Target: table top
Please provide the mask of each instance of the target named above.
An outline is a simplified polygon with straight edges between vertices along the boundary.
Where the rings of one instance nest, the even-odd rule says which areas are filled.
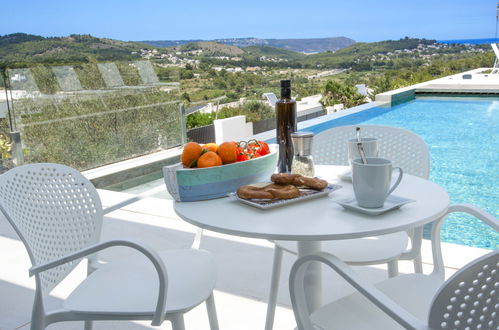
[[[397,209],[375,216],[367,215],[345,209],[334,201],[354,196],[351,182],[340,181],[337,177],[338,171],[344,170],[344,167],[324,165],[316,167],[316,174],[332,183],[340,184],[342,188],[333,192],[328,196],[287,205],[273,209],[261,210],[241,203],[234,197],[228,197],[210,200],[194,202],[175,202],[174,207],[176,212],[183,220],[202,228],[222,233],[246,237],[280,240],[292,240],[297,241],[347,239],[386,234],[410,229],[433,221],[444,215],[450,203],[449,197],[446,191],[438,185],[430,181],[412,175],[404,174],[402,181],[392,194],[416,200]]]

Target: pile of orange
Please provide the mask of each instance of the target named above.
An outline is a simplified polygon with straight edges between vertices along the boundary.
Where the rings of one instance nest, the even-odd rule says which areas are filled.
[[[181,157],[181,161],[184,167],[193,168],[204,168],[223,165],[235,162],[237,158],[237,142],[225,142],[219,145],[212,143],[201,145],[195,142],[190,142],[186,144],[185,143]]]

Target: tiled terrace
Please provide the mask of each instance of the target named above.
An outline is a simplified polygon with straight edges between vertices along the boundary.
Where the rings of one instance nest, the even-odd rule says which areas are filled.
[[[273,254],[272,245],[269,241],[234,237],[206,231],[201,247],[213,253],[218,267],[218,280],[215,293],[220,329],[241,330],[263,329],[265,319],[266,303]],[[195,227],[181,220],[175,215],[171,200],[150,197],[113,212],[105,218],[102,239],[127,238],[146,242],[155,249],[169,249],[189,247],[196,231]],[[34,293],[34,280],[28,277],[29,259],[20,241],[5,219],[0,218],[0,296],[0,330],[28,329]],[[292,329],[296,326],[290,304],[287,283],[287,275],[295,257],[285,253],[282,279],[274,329]],[[484,254],[488,251],[444,243],[444,259],[448,268],[447,276],[472,259]],[[54,290],[49,301],[50,308],[60,305],[62,300],[85,273],[85,266],[83,262],[59,287]],[[353,290],[333,274],[325,271],[324,278],[325,300]],[[205,307],[202,305],[186,314],[186,328],[193,330],[209,329]],[[145,329],[152,328],[148,322],[107,322],[94,322],[94,329]],[[373,282],[381,281],[386,275],[383,265],[378,267],[354,267],[357,271]],[[99,190],[105,207],[131,196],[126,194]],[[113,256],[134,253],[126,249],[115,248],[107,250],[100,255],[102,260],[108,260]],[[47,329],[83,329],[83,322],[68,322],[51,325]],[[423,261],[426,272],[431,268],[431,259],[429,242],[425,241],[423,247]],[[400,262],[400,272],[411,272],[412,268],[410,263]],[[161,329],[171,329],[169,322],[165,322]]]

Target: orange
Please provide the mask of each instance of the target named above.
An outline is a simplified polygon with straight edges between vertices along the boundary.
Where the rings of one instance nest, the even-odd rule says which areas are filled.
[[[207,143],[202,146],[203,148],[204,149],[208,151],[217,152],[218,146],[216,143]]]
[[[181,157],[181,161],[184,166],[189,167],[195,167],[195,163],[197,159],[201,156],[203,149],[198,143],[194,142],[189,142],[184,145],[183,151]]]
[[[217,152],[220,157],[222,160],[223,164],[227,164],[236,162],[237,156],[237,146],[236,142],[230,141],[232,142],[225,142],[221,144],[218,148]]]
[[[202,168],[218,166],[222,165],[222,160],[218,154],[214,152],[210,151],[209,151],[205,153],[197,160],[197,166],[198,168]]]

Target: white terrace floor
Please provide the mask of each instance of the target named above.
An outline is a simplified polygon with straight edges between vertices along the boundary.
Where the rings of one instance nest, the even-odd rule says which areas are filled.
[[[201,247],[213,253],[217,263],[219,274],[215,293],[220,329],[235,330],[248,330],[263,329],[265,317],[267,292],[273,253],[272,244],[263,240],[247,239],[206,232]],[[146,242],[156,249],[188,248],[191,244],[196,228],[180,220],[174,213],[171,201],[157,198],[148,198],[111,213],[105,218],[102,239],[129,238]],[[34,293],[34,280],[28,276],[29,261],[22,244],[4,219],[0,218],[0,330],[29,329],[30,314]],[[283,273],[274,329],[292,329],[296,326],[290,305],[287,287],[287,279],[294,257],[286,255],[284,260]],[[447,244],[443,248],[449,276],[457,268],[488,251]],[[66,281],[53,291],[49,304],[52,308],[59,306],[62,300],[85,273],[85,266],[82,262]],[[353,290],[334,275],[325,271],[324,280],[325,300]],[[186,314],[186,327],[190,330],[203,330],[209,328],[205,309],[203,304]],[[135,329],[140,330],[152,328],[148,322],[107,322],[94,322],[94,329]],[[357,271],[373,282],[381,281],[387,275],[383,266],[378,267],[354,267]],[[125,194],[100,190],[104,204],[108,206],[123,198]],[[51,325],[47,329],[83,329],[82,322],[70,322]],[[104,252],[100,258],[107,261],[114,255],[122,255],[133,252],[116,248]],[[430,269],[430,251],[428,242],[425,242],[423,258],[426,272]],[[409,263],[401,263],[401,272],[413,271]],[[161,328],[170,329],[170,324],[166,321]]]

